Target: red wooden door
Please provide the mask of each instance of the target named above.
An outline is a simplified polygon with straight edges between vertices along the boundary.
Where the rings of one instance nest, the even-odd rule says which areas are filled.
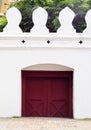
[[[40,116],[45,116],[46,110],[46,103],[45,105],[46,99],[45,100],[46,94],[46,87],[44,86],[45,84],[45,80],[44,78],[40,79],[42,78],[27,78],[26,81],[26,86],[27,84],[26,91],[26,105],[25,103],[26,109],[26,116],[38,116],[42,117]]]
[[[68,113],[69,107],[67,106],[69,106],[68,102],[69,103],[68,97],[69,99],[69,90],[68,83],[69,85],[68,80],[67,78],[55,78],[53,79],[49,79],[48,95],[48,116],[53,117],[68,117],[69,115],[69,111]]]
[[[33,72],[23,72],[23,92],[22,113],[23,116],[43,117],[72,117],[72,78],[72,73],[70,72],[64,72],[66,73],[61,72],[62,73],[56,72],[40,72],[38,77],[38,73],[33,74]],[[63,73],[63,75],[61,74]]]

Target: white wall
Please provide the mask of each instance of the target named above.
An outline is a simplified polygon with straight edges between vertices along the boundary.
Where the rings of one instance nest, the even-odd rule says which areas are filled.
[[[31,45],[26,43],[24,46],[21,42],[21,44],[22,45],[18,46],[20,41],[19,39],[15,40],[10,40],[10,43],[7,39],[7,41],[3,40],[2,43],[6,43],[2,45],[0,43],[0,117],[4,117],[21,116],[21,93],[22,89],[21,82],[21,70],[26,67],[38,64],[56,64],[66,66],[62,68],[68,67],[69,71],[71,68],[74,72],[73,91],[73,110],[74,118],[91,118],[91,47],[85,47],[85,43],[82,45],[72,46],[69,40],[68,39],[69,47],[61,44],[64,42],[60,40],[60,45],[56,47],[53,47],[52,42],[51,45],[46,45],[45,47],[41,47],[41,45],[35,41],[33,42],[38,45],[37,46],[37,47],[32,46],[32,43]],[[41,41],[41,44],[44,45],[46,41]],[[16,42],[17,46],[16,46],[12,44]],[[61,71],[62,67],[62,66],[58,67]],[[27,42],[31,41],[31,39]],[[70,40],[73,42],[75,41]]]
[[[4,117],[21,116],[21,94],[22,90],[21,81],[21,71],[23,68],[30,67],[26,69],[35,69],[31,66],[38,64],[57,64],[62,66],[55,68],[59,70],[65,69],[70,70],[70,69],[74,71],[73,90],[73,110],[74,118],[91,118],[91,23],[91,10],[88,11],[85,18],[86,18],[87,27],[83,33],[78,35],[72,25],[72,22],[75,16],[74,12],[70,9],[67,7],[60,12],[59,15],[59,22],[61,23],[61,27],[57,30],[57,33],[51,34],[46,26],[48,15],[46,11],[40,7],[36,10],[34,11],[33,16],[34,27],[31,30],[31,34],[27,33],[22,33],[22,31],[19,26],[20,23],[22,18],[20,11],[18,10],[14,7],[13,7],[7,11],[6,15],[8,22],[8,23],[4,29],[4,33],[0,33],[0,117]],[[47,42],[49,39],[50,43],[48,44]],[[23,40],[25,40],[25,43],[22,43]],[[48,67],[47,65],[46,68]]]

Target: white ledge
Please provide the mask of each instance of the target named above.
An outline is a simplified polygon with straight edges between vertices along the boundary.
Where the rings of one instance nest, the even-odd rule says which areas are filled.
[[[47,35],[41,35],[43,34],[39,35],[34,35],[30,33],[27,33],[15,34],[16,35],[12,34],[0,33],[0,40],[18,40],[24,38],[28,40],[32,40],[36,41],[37,40],[44,40],[42,41],[50,39],[48,40],[57,40],[55,41],[62,40],[66,39],[64,40],[68,39],[66,40],[70,39],[69,40],[71,39],[76,40],[77,39],[87,37],[85,38],[91,39],[91,35],[89,36],[88,34],[87,36],[82,34],[83,33],[77,33],[73,35],[68,34],[70,35],[66,35],[60,34],[60,35],[56,33],[50,33]]]
[[[37,35],[29,33],[14,34],[10,34],[2,33],[1,31],[0,36],[0,40],[8,40],[6,39],[10,40],[14,40],[24,38],[26,38],[30,40],[41,40],[39,39],[44,40],[46,39],[55,40],[70,39],[75,39],[75,40],[80,38],[84,38],[91,39],[91,34],[87,34],[87,35],[83,33],[76,33],[72,35],[68,34],[65,35],[61,34],[54,33],[50,33],[46,35],[42,35],[41,33],[41,35]]]
[[[0,49],[5,48],[69,48],[73,49],[71,48],[77,49],[75,48],[79,49],[77,48],[84,49],[91,49],[91,37],[90,35],[86,35],[82,33],[77,33],[73,35],[59,35],[56,33],[50,33],[47,35],[33,35],[30,33],[22,33],[18,35],[19,34],[13,35],[9,35],[4,33],[0,33]],[[24,40],[24,44],[23,42]]]

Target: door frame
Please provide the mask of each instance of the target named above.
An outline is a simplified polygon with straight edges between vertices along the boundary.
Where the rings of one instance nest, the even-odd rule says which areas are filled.
[[[22,117],[26,117],[26,106],[25,108],[26,102],[26,78],[29,77],[48,77],[63,78],[68,78],[69,80],[69,86],[68,84],[69,88],[69,109],[68,114],[69,112],[69,118],[73,118],[73,71],[42,71],[34,70],[36,71],[27,70],[23,70],[21,71],[22,81],[22,107],[21,105],[22,109],[21,113]]]

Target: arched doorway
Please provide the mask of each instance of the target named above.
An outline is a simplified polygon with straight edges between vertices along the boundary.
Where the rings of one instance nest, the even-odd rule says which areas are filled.
[[[36,65],[25,68],[22,71],[22,116],[29,117],[27,116],[38,117],[67,117],[72,118],[73,116],[73,93],[72,89],[73,81],[73,70],[70,68],[63,66],[52,64],[39,64],[41,65]]]

